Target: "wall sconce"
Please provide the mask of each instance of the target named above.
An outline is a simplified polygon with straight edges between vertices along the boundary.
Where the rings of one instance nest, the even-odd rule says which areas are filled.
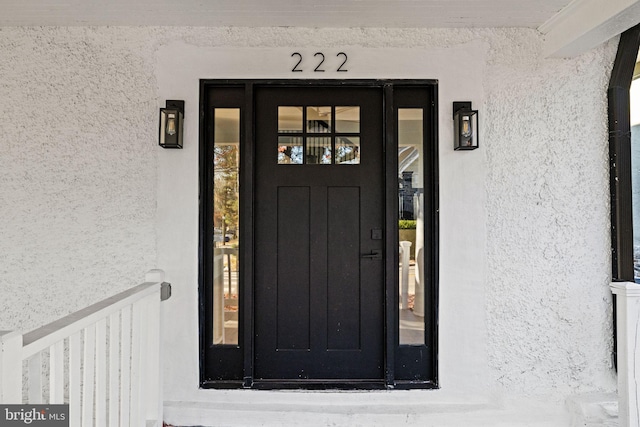
[[[453,102],[454,136],[454,150],[472,150],[479,147],[478,140],[478,110],[472,110],[472,102]]]
[[[164,148],[174,148],[183,149],[183,129],[184,107],[184,101],[172,100],[167,100],[165,108],[160,109],[159,141],[159,145]]]

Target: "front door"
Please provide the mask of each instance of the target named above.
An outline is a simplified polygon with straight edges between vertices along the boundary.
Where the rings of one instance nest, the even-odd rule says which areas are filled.
[[[385,313],[383,255],[384,247],[383,95],[381,87],[262,87],[255,88],[255,198],[254,379],[309,382],[315,380],[384,380]]]

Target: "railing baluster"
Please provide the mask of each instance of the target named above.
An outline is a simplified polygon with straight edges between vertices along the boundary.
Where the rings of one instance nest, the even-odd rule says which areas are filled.
[[[107,396],[106,387],[107,387],[106,372],[106,319],[102,319],[96,323],[96,369],[95,392],[95,423],[96,427],[106,427],[106,394]]]
[[[64,340],[62,340],[50,347],[50,392],[49,403],[54,404],[64,404],[64,388],[65,384],[64,371]]]
[[[121,328],[122,332],[121,341],[121,377],[120,400],[120,426],[125,427],[129,426],[130,408],[130,404],[131,356],[131,305],[122,310],[122,324]]]
[[[119,415],[120,383],[119,379],[120,373],[120,354],[119,350],[120,346],[120,318],[119,313],[115,313],[110,316],[109,323],[109,411],[109,425],[114,426],[118,425],[119,419]]]
[[[42,361],[41,352],[38,352],[29,359],[28,364],[28,399],[30,404],[43,404],[42,381]]]
[[[139,425],[140,403],[140,379],[141,351],[142,327],[143,317],[142,307],[143,303],[139,301],[133,304],[132,323],[132,342],[131,365],[131,400],[130,426]]]
[[[95,344],[96,340],[95,333],[96,331],[95,324],[85,327],[84,338],[84,352],[83,357],[84,361],[83,372],[82,397],[82,427],[93,427],[94,405],[95,368]]]
[[[80,427],[81,425],[81,399],[81,333],[78,332],[70,336],[69,341],[69,399],[70,423],[70,427]]]
[[[145,416],[147,420],[153,420],[162,421],[162,388],[160,356],[161,351],[160,336],[161,308],[161,303],[160,298],[154,297],[150,297],[148,303],[149,304],[147,337],[148,337],[145,368],[146,372],[145,393],[147,412]]]

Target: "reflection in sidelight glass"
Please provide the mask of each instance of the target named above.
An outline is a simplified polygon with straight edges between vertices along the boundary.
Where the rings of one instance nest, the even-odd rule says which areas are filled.
[[[340,136],[336,138],[336,145],[335,149],[336,153],[335,160],[336,164],[360,164],[360,138],[356,136]]]
[[[425,304],[424,239],[424,173],[423,138],[423,108],[398,108],[398,173],[399,251],[399,345],[425,345]]]
[[[239,216],[239,174],[240,110],[236,108],[214,108],[214,191],[213,210],[214,246],[213,275],[214,279],[213,300],[213,345],[238,345],[239,293],[239,267],[238,258]]]
[[[307,119],[306,117],[307,125],[307,132],[312,133],[331,133],[331,127],[332,117],[331,112],[332,108],[329,106],[321,106],[319,107],[307,107]]]

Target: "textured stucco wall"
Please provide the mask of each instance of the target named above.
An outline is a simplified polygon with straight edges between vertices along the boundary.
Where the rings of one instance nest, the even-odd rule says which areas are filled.
[[[464,193],[478,195],[455,201],[456,194],[443,194],[442,220],[448,230],[454,230],[452,206],[485,213],[483,218],[466,218],[484,237],[473,242],[449,232],[440,235],[443,249],[442,279],[462,269],[451,254],[469,244],[482,261],[481,276],[458,282],[442,282],[441,317],[447,320],[458,318],[462,339],[479,340],[477,376],[464,374],[471,386],[560,399],[571,393],[616,389],[610,363],[611,325],[606,108],[606,86],[616,47],[615,40],[574,59],[542,59],[542,37],[533,30],[499,29],[396,30],[382,29],[313,29],[117,28],[0,28],[0,205],[0,292],[3,297],[0,328],[29,328],[139,282],[146,270],[153,267],[166,268],[178,291],[170,301],[172,316],[191,316],[197,295],[197,284],[176,279],[196,276],[197,258],[182,259],[197,248],[197,235],[166,227],[162,211],[156,223],[157,200],[189,200],[182,220],[188,222],[190,231],[197,229],[197,188],[186,188],[178,195],[157,194],[165,181],[182,174],[192,174],[197,167],[185,153],[159,153],[156,145],[157,109],[173,88],[158,89],[155,76],[168,73],[167,65],[158,61],[157,52],[175,40],[197,48],[297,48],[313,46],[367,50],[374,48],[431,49],[445,52],[473,42],[483,46],[486,62],[478,68],[482,81],[481,126],[481,149],[471,154],[451,152],[449,142],[441,143],[441,178],[480,171],[483,179],[470,181]],[[193,379],[172,365],[165,368],[168,378],[196,389]],[[183,361],[198,362],[192,338],[180,350]],[[174,335],[168,344],[181,343],[184,335],[197,336],[195,329]],[[440,349],[442,369],[453,370],[442,357],[450,348]],[[441,103],[441,114],[447,115],[451,100]],[[445,181],[440,190],[458,191]],[[204,78],[218,77],[215,67]],[[156,260],[173,260],[165,265],[156,265]],[[157,248],[172,245],[172,252]],[[448,336],[446,345],[459,339]],[[163,155],[172,170],[164,168]],[[423,75],[437,80],[443,75]]]
[[[542,60],[539,56],[539,39],[530,37],[514,40],[496,50],[485,88],[487,94],[485,139],[488,165],[487,194],[488,266],[487,295],[491,295],[487,302],[489,341],[491,364],[499,383],[509,388],[537,394],[547,394],[549,389],[560,395],[584,389],[613,388],[611,362],[611,299],[608,284],[610,276],[607,115],[606,88],[616,46],[614,42],[571,60]]]
[[[132,37],[129,31],[84,29],[35,29],[1,28],[0,33],[0,177],[0,292],[1,297],[0,328],[28,330],[143,281],[144,273],[155,266],[156,252],[155,216],[156,212],[156,92],[146,39],[138,32]]]

